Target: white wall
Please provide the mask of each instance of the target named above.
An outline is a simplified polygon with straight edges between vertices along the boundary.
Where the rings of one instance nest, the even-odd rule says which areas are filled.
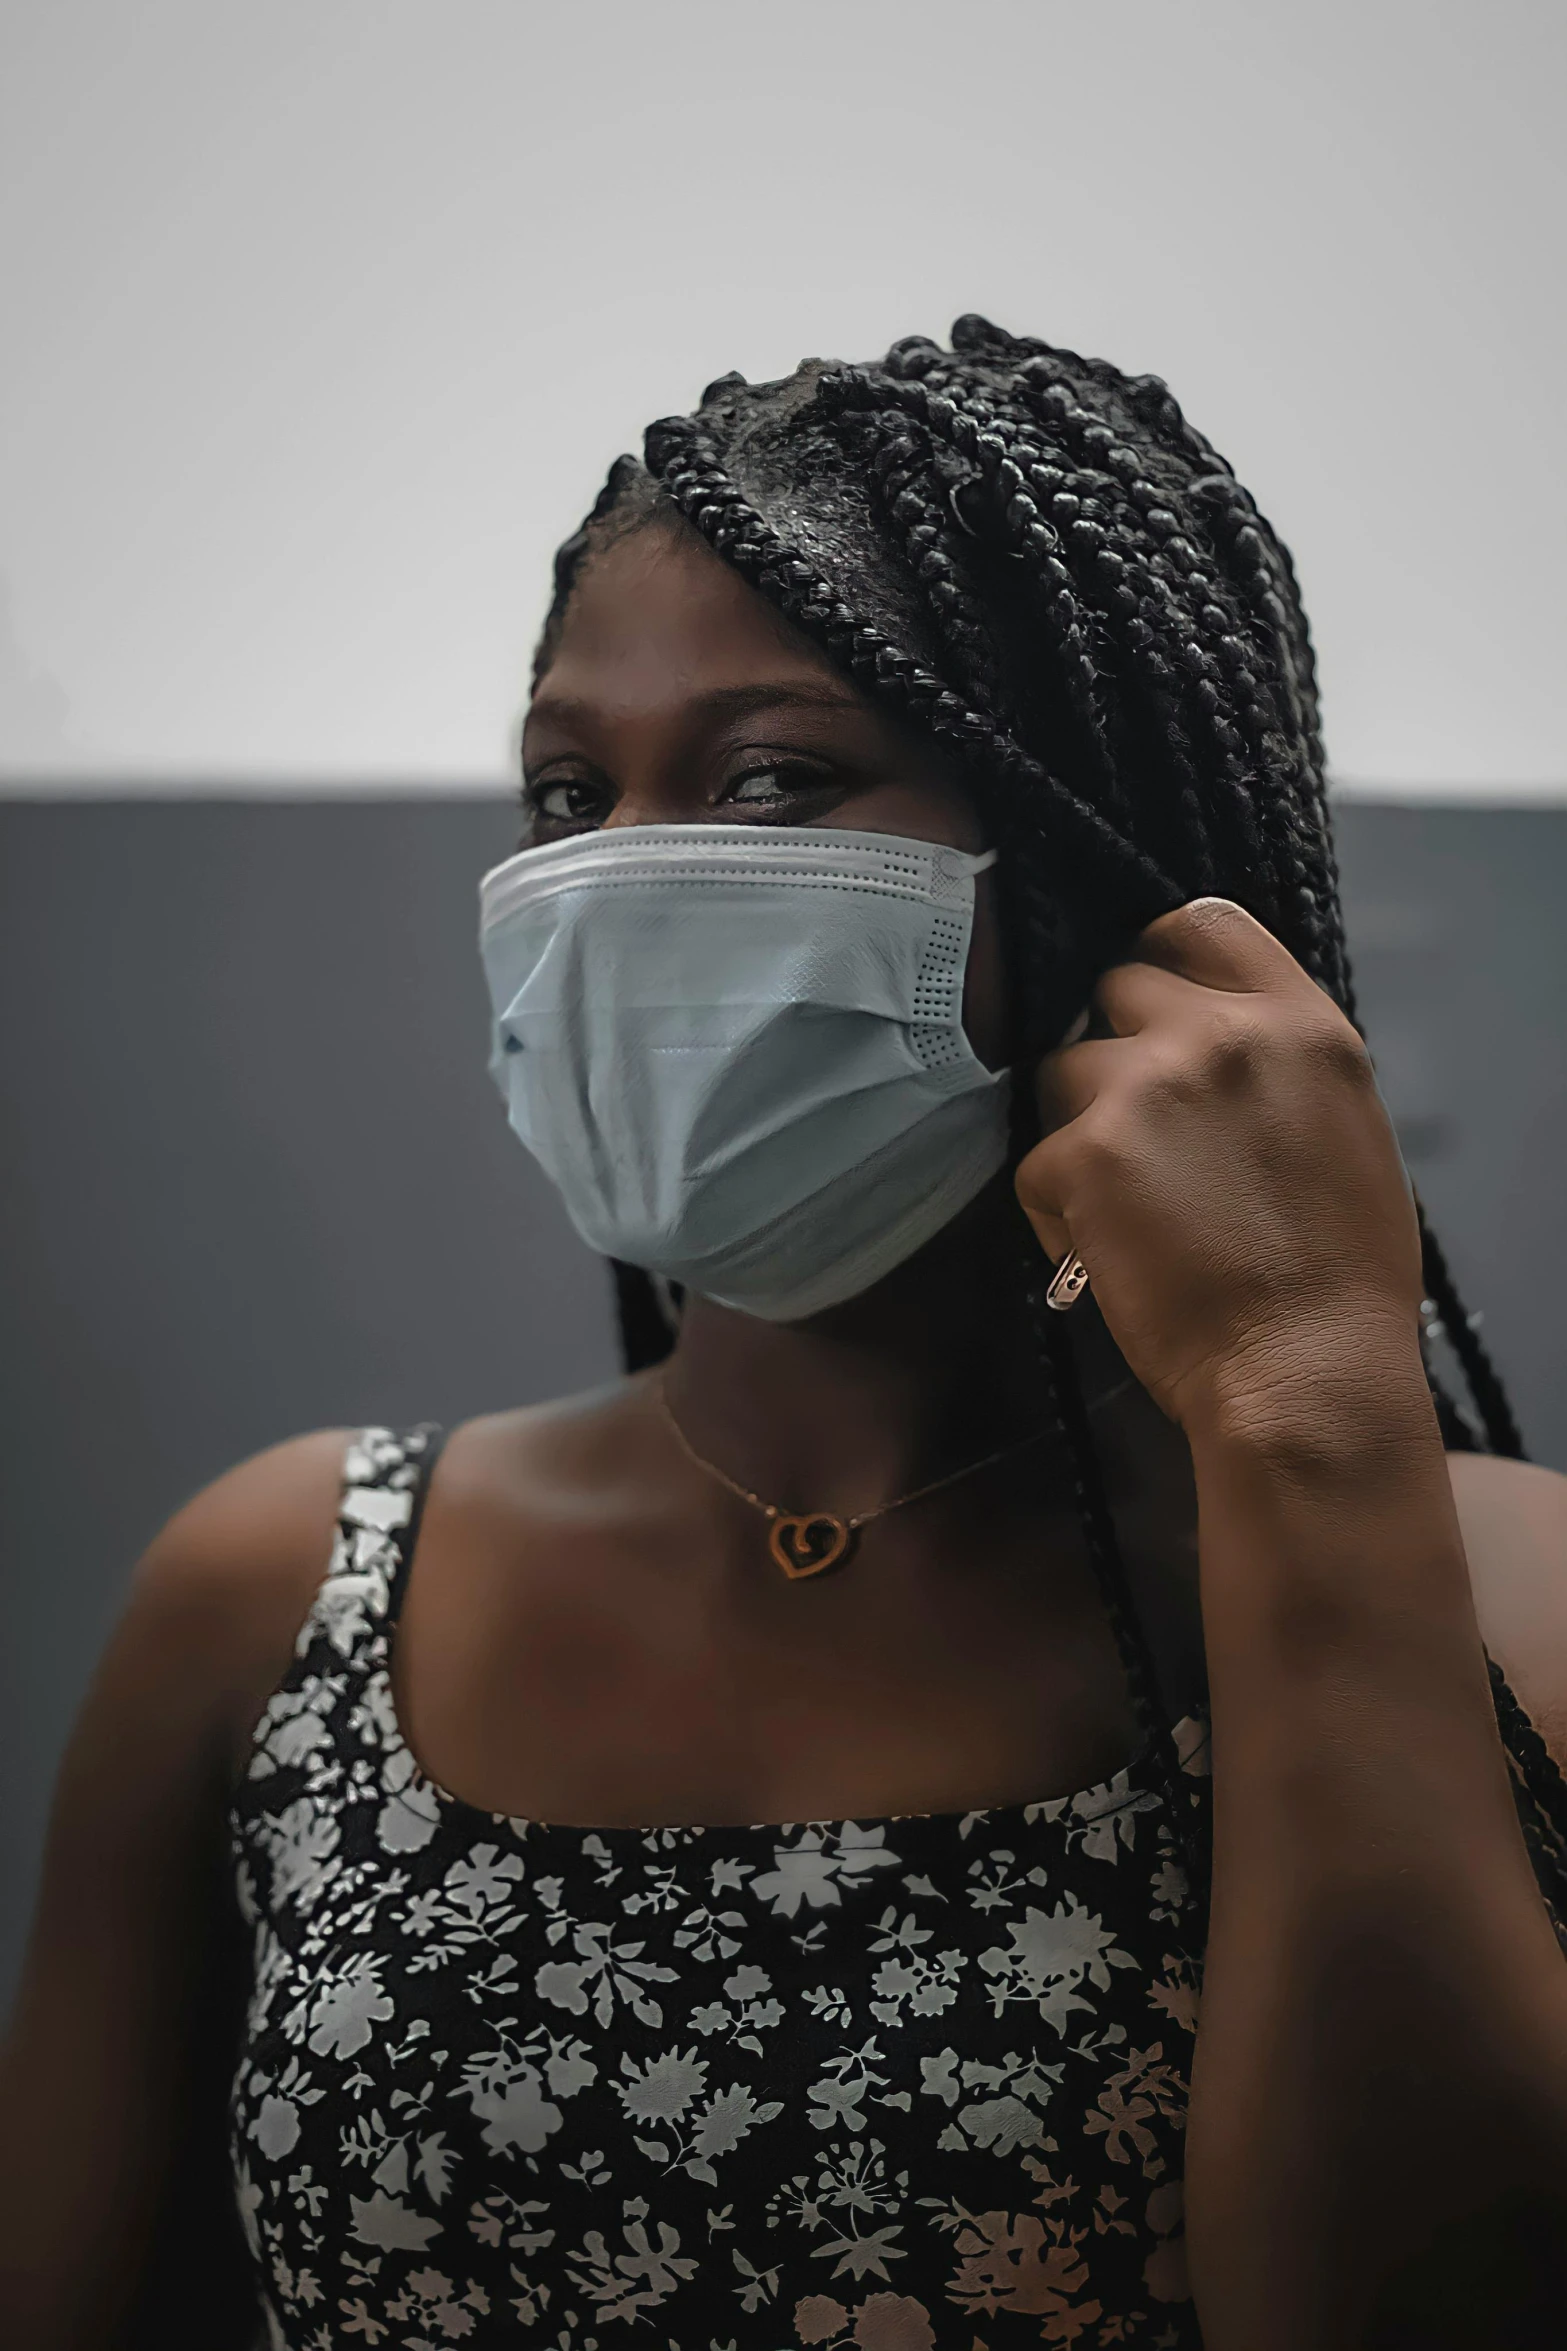
[[[1554,789],[1567,781],[1567,493],[1562,470],[1565,11],[1542,0],[1026,0],[609,0],[8,0],[0,81],[3,456],[0,460],[0,762],[15,787],[80,779],[294,787],[500,783],[551,550],[592,496],[609,457],[725,368],[776,375],[810,351],[863,357],[968,308],[1164,375],[1250,482],[1298,552],[1321,647],[1338,773],[1374,787]]]

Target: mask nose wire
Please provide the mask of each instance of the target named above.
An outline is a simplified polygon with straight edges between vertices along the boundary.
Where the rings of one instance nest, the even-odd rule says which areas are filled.
[[[533,844],[516,851],[482,876],[478,887],[480,941],[514,905],[513,890],[523,872],[538,873],[538,860],[554,863],[565,853],[578,853],[589,843],[609,863],[634,860],[647,851],[649,834],[655,837],[654,855],[666,846],[679,857],[702,861],[705,853],[733,854],[737,832],[758,833],[764,841],[775,842],[781,832],[810,832],[811,838],[796,845],[804,850],[831,851],[835,828],[734,827],[712,822],[663,825],[648,821],[545,844]],[[970,882],[997,864],[1000,852],[994,845],[981,852],[968,852],[951,845],[908,836],[854,833],[852,846],[861,850],[917,850],[939,858],[954,858]],[[724,833],[722,847],[701,839],[703,834]],[[758,872],[758,884],[768,878]]]

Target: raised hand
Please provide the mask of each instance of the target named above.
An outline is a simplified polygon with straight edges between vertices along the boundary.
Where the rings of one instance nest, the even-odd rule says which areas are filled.
[[[1085,1260],[1100,1309],[1131,1369],[1168,1414],[1184,1426],[1213,1399],[1277,1398],[1303,1348],[1352,1347],[1400,1328],[1417,1350],[1422,1266],[1414,1201],[1365,1047],[1347,1018],[1268,931],[1233,902],[1205,897],[1158,920],[1139,937],[1134,957],[1105,974],[1093,998],[1096,1033],[1060,1047],[1042,1061],[1036,1079],[1045,1135],[1017,1169],[1017,1194],[1044,1249],[1054,1261],[1075,1250]]]

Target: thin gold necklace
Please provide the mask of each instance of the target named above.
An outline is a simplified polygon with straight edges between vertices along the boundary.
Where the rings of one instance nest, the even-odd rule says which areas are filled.
[[[655,1397],[679,1446],[690,1461],[735,1495],[765,1515],[769,1522],[768,1542],[772,1558],[785,1575],[796,1581],[820,1574],[844,1561],[857,1534],[864,1525],[948,1487],[1041,1441],[1044,1429],[986,1455],[898,1497],[868,1509],[842,1516],[824,1511],[789,1513],[743,1486],[695,1450],[684,1433],[667,1398],[663,1376],[654,1383]]]

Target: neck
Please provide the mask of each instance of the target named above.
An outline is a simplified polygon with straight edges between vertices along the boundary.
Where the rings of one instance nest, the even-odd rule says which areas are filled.
[[[1019,1277],[1020,1249],[1035,1246],[1021,1221],[1007,1180],[1001,1177],[924,1250],[860,1297],[799,1323],[768,1323],[695,1296],[688,1297],[675,1350],[664,1374],[668,1401],[691,1445],[735,1478],[784,1508],[854,1513],[1034,1433],[1044,1418],[1044,1389]],[[1085,1315],[1078,1346],[1085,1396],[1114,1413],[1128,1374],[1097,1316]]]

